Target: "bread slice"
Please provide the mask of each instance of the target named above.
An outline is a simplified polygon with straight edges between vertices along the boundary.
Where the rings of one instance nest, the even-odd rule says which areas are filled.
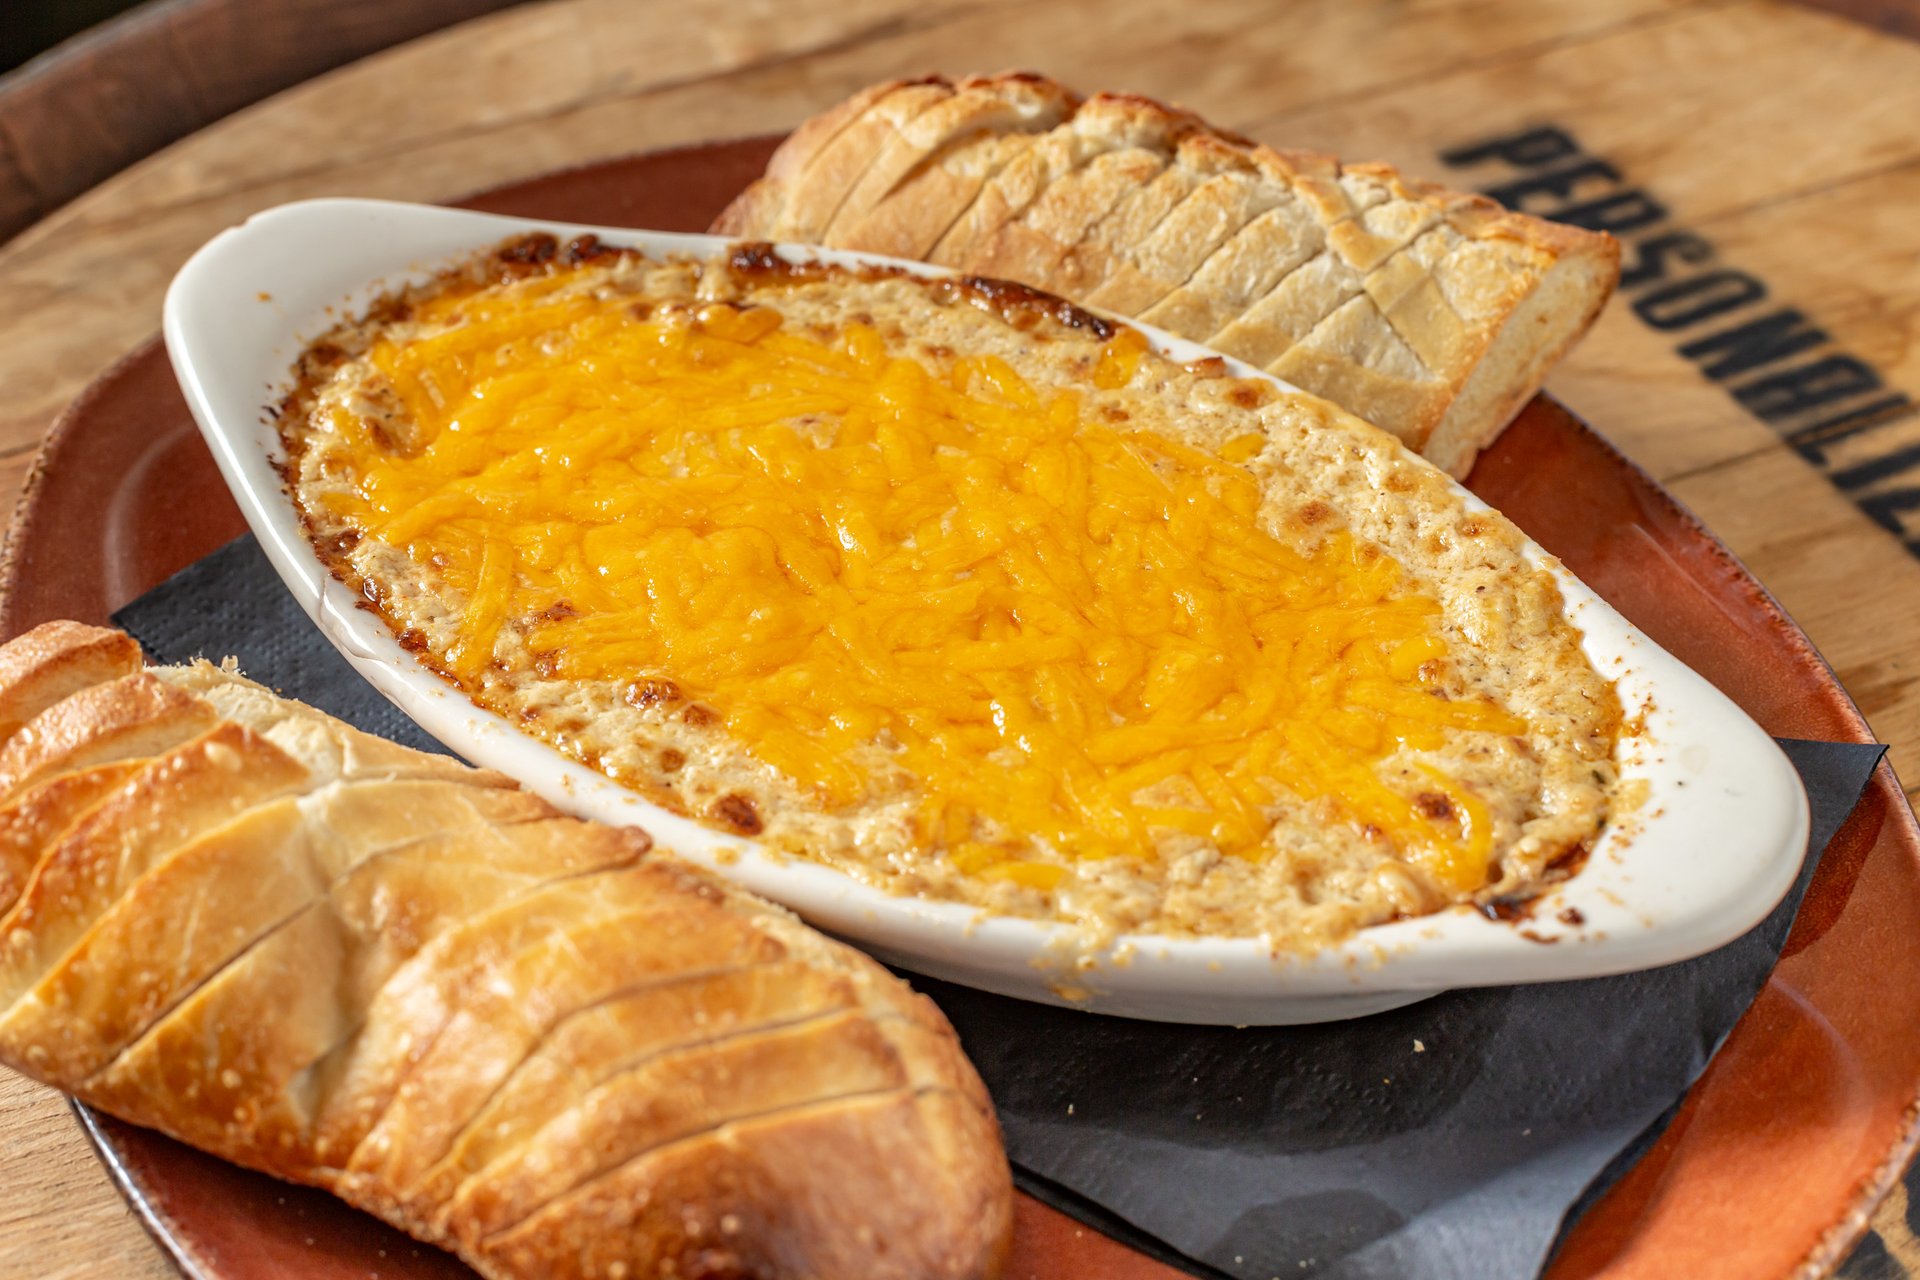
[[[982,186],[1037,135],[1053,128],[1073,110],[1079,100],[1054,82],[1035,76],[971,77],[954,86],[940,77],[890,81],[871,87],[792,134],[769,161],[768,180],[722,215],[742,225],[779,225],[783,237],[828,240],[849,245],[911,243],[925,253],[979,195]]]
[[[1188,280],[1142,314],[1141,320],[1173,332],[1219,334],[1257,301],[1269,295],[1281,280],[1324,249],[1324,232],[1316,221],[1302,217],[1298,207],[1288,202],[1268,209],[1252,218],[1193,271]],[[1210,340],[1208,344],[1224,349],[1219,342]]]
[[[1396,182],[1382,183],[1356,168],[1345,173],[1315,173],[1311,157],[1303,170],[1313,176],[1301,185],[1321,198],[1291,206],[1301,242],[1316,247],[1275,277],[1265,292],[1251,299],[1205,341],[1220,350],[1268,370],[1327,317],[1364,290],[1368,274],[1388,262],[1436,224],[1444,208],[1435,201],[1401,198],[1407,190]],[[1284,171],[1291,177],[1304,171],[1290,164]]]
[[[1251,220],[1282,202],[1280,196],[1238,149],[1221,145],[1207,135],[1198,135],[1181,148],[1181,162],[1194,170],[1201,180],[1145,237],[1122,254],[1117,266],[1087,298],[1092,305],[1129,315],[1143,315],[1185,283],[1195,270]]]
[[[850,249],[924,259],[977,199],[987,183],[1034,144],[1033,134],[986,134],[955,143],[934,156],[902,180],[890,194],[878,202],[837,242]]]
[[[979,274],[1008,278],[1052,279],[1061,259],[1131,193],[1153,182],[1166,169],[1166,158],[1153,148],[1131,146],[1093,156],[1086,164],[1047,188],[1019,217],[1003,224],[977,258]]]
[[[568,1113],[576,1104],[580,1080],[596,1086],[614,1074],[671,1054],[856,1007],[858,994],[844,978],[790,960],[771,964],[718,965],[696,973],[640,984],[560,1020],[466,1121],[435,1165],[420,1175],[411,1195],[447,1204],[484,1169],[511,1155],[556,1117]]]
[[[0,735],[10,740],[17,730],[49,707],[82,690],[140,672],[142,663],[138,645],[123,633],[84,627],[77,623],[60,621],[44,624],[49,644],[0,650]]]
[[[959,85],[951,96],[934,103],[900,129],[883,147],[873,163],[854,185],[826,229],[828,240],[850,235],[903,180],[953,144],[982,136],[1038,134],[1050,129],[1071,109],[1072,99],[1053,85],[1009,77],[996,80],[970,80]]]
[[[1011,1188],[988,1099],[940,1014],[869,960],[653,848],[645,833],[569,820],[499,776],[382,742],[207,663],[140,672],[138,648],[118,633],[63,622],[0,645],[0,703],[17,725],[0,746],[0,937],[0,1061],[117,1115],[275,1176],[320,1186],[461,1257],[490,1280],[590,1274],[987,1278],[998,1271],[1010,1227]]]
[[[834,133],[808,158],[794,157],[799,172],[779,213],[780,238],[823,242],[832,221],[856,185],[886,147],[898,140],[902,130],[923,112],[954,95],[951,86],[942,80],[904,82],[877,96],[865,110],[850,116],[843,128]]]
[[[887,98],[870,89],[800,128],[768,171],[716,221],[715,231],[756,239],[804,238],[815,224],[782,211],[841,202],[843,175],[868,147],[873,186],[892,191],[869,210],[818,226],[821,243],[938,262],[969,273],[1005,277],[1139,319],[1248,360],[1379,425],[1456,476],[1461,477],[1596,318],[1618,278],[1619,247],[1612,238],[1504,210],[1490,201],[1405,178],[1389,167],[1269,148],[1206,125],[1188,112],[1127,95],[1095,95],[1044,133],[977,137],[948,152],[935,186],[958,197],[899,199],[928,169],[900,180],[892,174],[912,148],[885,150]],[[806,163],[830,134],[830,163]],[[1037,92],[1052,82],[1021,75],[1022,91]]]
[[[1071,153],[1065,172],[1046,184],[1019,210],[1006,210],[998,224],[980,230],[967,268],[980,274],[1030,280],[1051,280],[1054,264],[1125,195],[1152,180],[1167,166],[1166,154],[1183,134],[1198,126],[1198,122],[1174,116],[1126,95],[1101,94],[1087,101],[1047,142],[1064,143]]]
[[[1132,253],[1205,178],[1195,165],[1181,163],[1177,151],[1149,182],[1125,194],[1072,245],[1060,245],[1056,251],[1057,265],[1049,287],[1063,296],[1078,298],[1094,292],[1123,273]]]
[[[979,195],[946,232],[928,256],[930,261],[952,266],[971,264],[980,256],[989,253],[1002,226],[1020,217],[1040,194],[1108,148],[1109,138],[1070,127],[1058,127],[1036,138],[1032,144],[1010,160],[984,184]]]

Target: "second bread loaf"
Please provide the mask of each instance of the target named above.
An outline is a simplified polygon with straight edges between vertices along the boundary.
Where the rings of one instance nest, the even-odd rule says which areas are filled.
[[[207,663],[146,670],[131,639],[103,629],[56,622],[0,648],[0,839],[0,1061],[120,1117],[278,1177],[323,1187],[497,1278],[707,1276],[972,1280],[997,1272],[1010,1227],[1010,1179],[987,1096],[938,1011],[868,959],[652,847],[645,833],[568,819],[500,776],[382,742]]]
[[[1133,95],[1102,94],[1083,100],[1045,77],[1021,74],[948,81],[939,77],[874,85],[804,125],[777,152],[766,173],[713,224],[715,232],[754,239],[807,242],[926,260],[974,274],[1008,278],[1156,326],[1247,361],[1389,430],[1437,465],[1459,477],[1540,386],[1548,371],[1592,324],[1617,281],[1619,247],[1610,237],[1508,211],[1491,201],[1404,177],[1390,167],[1270,148],[1210,126],[1188,112]]]

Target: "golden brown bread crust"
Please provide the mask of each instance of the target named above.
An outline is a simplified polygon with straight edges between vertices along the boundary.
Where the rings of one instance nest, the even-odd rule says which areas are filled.
[[[1050,80],[1025,74],[967,79],[960,92],[985,97],[1011,88],[1073,104],[1047,132],[1031,133],[1045,114],[1031,114],[1019,131],[974,135],[930,164],[868,140],[889,137],[887,85],[864,91],[794,132],[766,172],[723,213],[713,229],[734,236],[800,240],[927,260],[977,274],[1004,276],[1159,326],[1249,361],[1388,429],[1441,468],[1461,477],[1596,318],[1618,277],[1619,245],[1610,237],[1508,211],[1491,201],[1404,177],[1390,167],[1270,148],[1207,125],[1186,111],[1129,95],[1098,94],[1082,103]],[[860,216],[822,219],[814,211],[852,198]],[[938,96],[946,81],[914,81],[914,92]]]
[[[1050,277],[1057,263],[1097,225],[1116,201],[1158,176],[1166,166],[1166,155],[1201,125],[1197,120],[1127,95],[1100,95],[1081,105],[1068,120],[1029,148],[1028,188],[1006,203],[1007,179],[990,186],[930,259],[981,274],[1030,281]]]
[[[50,706],[26,722],[34,732],[17,732],[0,745],[0,798],[41,781],[78,768],[153,755],[215,725],[218,715],[144,672],[85,688]]]
[[[137,643],[123,633],[92,628],[64,620],[45,624],[0,652],[0,740],[12,737],[16,730],[48,707],[85,688],[139,672],[142,662]]]
[[[778,227],[787,239],[824,240],[830,228],[838,243],[933,244],[978,194],[982,182],[1021,148],[1028,134],[1049,130],[1079,104],[1074,94],[1040,76],[971,77],[951,86],[941,77],[877,83],[801,126],[769,161],[769,181],[734,203],[719,221]],[[845,137],[871,110],[874,120],[860,139]],[[862,154],[861,141],[876,137],[878,145]]]
[[[1074,101],[1056,86],[1011,78],[1003,80],[964,80],[949,97],[935,102],[898,131],[855,183],[824,232],[829,236],[842,239],[857,233],[885,199],[910,176],[937,163],[945,149],[985,136],[1040,133],[1059,123]]]
[[[828,228],[858,181],[879,156],[922,113],[953,96],[951,86],[941,81],[908,82],[878,97],[867,110],[853,117],[808,160],[791,186],[791,197],[783,213],[782,236],[793,237]]]
[[[57,623],[0,647],[0,702],[28,727],[0,746],[0,1061],[118,1115],[289,1180],[323,1186],[497,1278],[668,1274],[772,1277],[985,1277],[997,1274],[1010,1225],[1010,1183],[989,1101],[940,1014],[869,960],[651,847],[645,833],[573,821],[497,776],[377,741],[208,664],[140,673],[138,648],[116,632]]]

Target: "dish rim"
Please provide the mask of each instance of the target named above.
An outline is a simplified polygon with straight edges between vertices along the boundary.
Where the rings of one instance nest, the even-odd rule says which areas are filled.
[[[1524,929],[1463,907],[1368,928],[1313,954],[1274,953],[1261,939],[1123,935],[1098,953],[1083,956],[1074,925],[984,914],[963,904],[893,896],[821,864],[773,853],[670,813],[481,709],[425,666],[318,561],[275,466],[279,433],[264,409],[288,383],[293,358],[321,329],[403,282],[416,280],[517,233],[589,234],[651,252],[712,255],[734,239],[520,218],[385,201],[326,199],[277,206],[217,235],[181,268],[166,296],[163,333],[177,378],[223,477],[278,573],[329,639],[371,684],[434,737],[478,763],[503,770],[562,807],[588,817],[645,825],[670,848],[907,967],[1009,994],[1066,1004],[1065,987],[1098,1010],[1190,1022],[1293,1022],[1354,1015],[1452,987],[1595,977],[1689,958],[1731,940],[1767,914],[1794,880],[1805,852],[1807,805],[1796,774],[1772,740],[1719,691],[1656,645],[1529,539],[1527,559],[1553,574],[1595,667],[1618,680],[1629,717],[1645,722],[1641,737],[1623,739],[1622,779],[1645,778],[1649,791],[1631,834],[1611,821],[1581,872],[1537,898]],[[928,278],[958,273],[875,255],[780,245],[783,259],[893,268]],[[1135,321],[1116,318],[1176,360],[1219,354]],[[1224,356],[1233,374],[1289,384]],[[1476,511],[1487,505],[1451,480],[1453,491]]]

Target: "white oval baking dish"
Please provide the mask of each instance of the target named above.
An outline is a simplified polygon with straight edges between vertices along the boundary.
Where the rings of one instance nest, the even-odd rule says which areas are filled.
[[[1003,993],[1144,1018],[1219,1024],[1284,1024],[1338,1019],[1398,1006],[1447,988],[1585,978],[1680,961],[1732,940],[1765,916],[1793,882],[1807,838],[1807,805],[1796,774],[1772,740],[1725,696],[1645,637],[1537,546],[1528,553],[1555,574],[1597,669],[1617,679],[1625,707],[1645,728],[1622,744],[1622,777],[1644,783],[1646,799],[1627,822],[1610,825],[1583,870],[1540,900],[1522,929],[1464,908],[1374,927],[1311,957],[1276,956],[1258,939],[1121,938],[1110,951],[1082,956],[1068,927],[983,914],[961,905],[890,896],[819,864],[770,854],[662,810],[472,704],[403,649],[382,622],[325,571],[304,536],[275,464],[280,442],[265,408],[283,393],[304,343],[375,296],[515,234],[542,229],[565,238],[583,232],[658,255],[714,256],[728,243],[723,238],[550,223],[397,203],[331,198],[279,206],[215,237],[180,270],[165,300],[165,337],[174,368],[219,467],[276,569],[330,640],[375,687],[435,737],[474,762],[506,772],[565,810],[611,823],[643,825],[671,848],[902,967]],[[923,264],[797,247],[780,250],[789,259],[897,266],[926,276],[943,273]],[[1144,326],[1137,326],[1166,354],[1184,360],[1214,353]]]

